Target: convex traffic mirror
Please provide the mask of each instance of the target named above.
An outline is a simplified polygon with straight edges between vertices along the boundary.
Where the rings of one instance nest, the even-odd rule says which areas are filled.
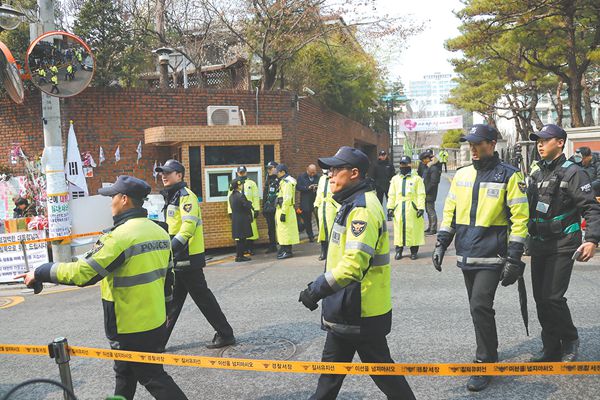
[[[4,88],[11,99],[20,105],[24,100],[24,89],[19,70],[19,68],[12,54],[6,45],[0,41],[0,85]]]
[[[88,45],[75,35],[62,31],[55,31],[45,33],[34,40],[28,48],[26,68],[31,77],[32,83],[46,94],[59,97],[71,97],[83,91],[91,82],[95,68],[95,60]]]

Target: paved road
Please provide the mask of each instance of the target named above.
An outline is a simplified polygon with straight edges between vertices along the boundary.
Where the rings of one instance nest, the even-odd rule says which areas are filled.
[[[256,256],[252,263],[236,264],[228,260],[206,268],[207,279],[235,330],[242,353],[249,344],[267,339],[288,339],[295,347],[294,360],[319,360],[326,335],[320,330],[318,312],[311,313],[297,302],[298,292],[322,271],[323,265],[317,261],[318,245],[306,243],[295,248],[296,258],[279,262],[264,255]],[[474,336],[462,276],[450,251],[441,274],[434,270],[429,261],[435,238],[428,238],[420,259],[413,261],[405,259],[393,262],[393,331],[388,337],[393,358],[398,362],[470,362],[474,356]],[[66,336],[73,345],[108,348],[103,334],[102,313],[98,287],[62,291],[65,287],[51,287],[41,296],[22,294],[17,290],[0,290],[0,297],[23,296],[25,301],[10,308],[0,309],[0,343],[46,344],[57,336]],[[600,399],[600,378],[585,376],[498,377],[484,393],[472,394],[465,389],[466,377],[408,377],[418,399]],[[289,400],[308,399],[316,384],[317,376],[199,369],[167,366],[168,370],[191,399],[223,399]],[[600,311],[598,307],[598,294],[600,290],[600,257],[596,257],[591,263],[576,265],[568,298],[582,341],[581,360],[600,360]],[[525,361],[540,348],[539,328],[530,291],[530,337],[526,337],[518,309],[518,296],[515,286],[497,289],[496,305],[501,361]],[[218,356],[221,352],[204,348],[214,333],[189,298],[167,349],[169,353]],[[76,392],[80,399],[101,399],[112,392],[114,380],[110,361],[75,358],[71,363]],[[35,377],[57,378],[58,372],[53,360],[37,357],[0,355],[0,395],[21,381]],[[338,399],[384,399],[369,377],[352,376],[346,379]],[[37,387],[22,399],[59,399],[59,393],[52,389]],[[137,399],[151,399],[140,386]],[[440,190],[442,198],[447,190],[447,179]]]

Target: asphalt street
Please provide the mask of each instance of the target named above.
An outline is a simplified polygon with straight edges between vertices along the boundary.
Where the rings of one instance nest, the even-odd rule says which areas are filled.
[[[295,258],[279,261],[261,252],[249,263],[233,263],[231,257],[216,257],[217,261],[205,269],[208,282],[235,331],[239,344],[225,351],[224,356],[255,358],[281,357],[296,360],[319,361],[326,334],[320,329],[319,311],[311,312],[298,303],[298,292],[323,271],[323,263],[317,260],[319,244],[304,243],[294,247]],[[462,274],[456,266],[453,248],[448,251],[442,274],[433,269],[430,258],[435,238],[429,237],[417,260],[392,261],[393,329],[387,339],[395,362],[427,363],[469,362],[474,358],[475,340]],[[56,337],[65,336],[72,345],[108,348],[104,333],[99,286],[75,290],[53,285],[37,296],[21,292],[21,287],[1,288],[0,297],[21,296],[25,300],[11,307],[0,309],[0,343],[46,344]],[[314,390],[319,376],[310,374],[264,373],[166,366],[166,368],[190,399],[224,399],[287,400],[308,399]],[[480,393],[467,392],[465,377],[407,377],[418,399],[600,399],[600,378],[591,376],[524,376],[495,378],[488,389]],[[567,296],[581,339],[581,360],[600,360],[600,310],[598,306],[600,287],[600,256],[590,262],[576,264]],[[501,361],[526,361],[541,348],[540,329],[531,292],[530,277],[528,274],[530,337],[526,336],[520,313],[516,286],[498,288],[495,303]],[[214,333],[193,302],[188,298],[167,349],[168,354],[220,356],[221,351],[205,349]],[[72,358],[71,365],[75,391],[79,399],[99,400],[112,393],[114,380],[111,361],[80,358]],[[18,383],[36,377],[58,379],[58,370],[54,360],[44,357],[0,355],[0,396]],[[368,376],[348,376],[338,398],[352,400],[385,398]],[[21,399],[58,399],[62,396],[56,388],[37,386],[22,395]],[[448,179],[444,178],[440,190],[439,210],[448,188]],[[139,385],[136,399],[151,399],[144,388]]]

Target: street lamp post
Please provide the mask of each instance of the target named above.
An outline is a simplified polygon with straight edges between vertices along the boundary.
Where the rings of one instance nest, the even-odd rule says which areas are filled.
[[[0,32],[4,30],[12,30],[16,29],[23,20],[25,16],[22,12],[18,11],[11,7],[7,5],[3,5],[0,0]]]

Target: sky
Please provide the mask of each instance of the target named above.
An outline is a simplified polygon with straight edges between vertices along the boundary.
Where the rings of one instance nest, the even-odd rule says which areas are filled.
[[[425,28],[422,33],[412,37],[408,40],[408,48],[402,51],[399,57],[393,57],[384,64],[390,72],[392,80],[401,79],[405,85],[411,80],[422,79],[423,75],[436,72],[452,72],[452,67],[446,59],[456,56],[444,49],[444,40],[459,35],[458,28],[460,21],[452,14],[453,10],[460,10],[462,6],[459,0],[377,0],[379,11],[393,15],[402,15],[411,14],[417,20],[426,21]]]

